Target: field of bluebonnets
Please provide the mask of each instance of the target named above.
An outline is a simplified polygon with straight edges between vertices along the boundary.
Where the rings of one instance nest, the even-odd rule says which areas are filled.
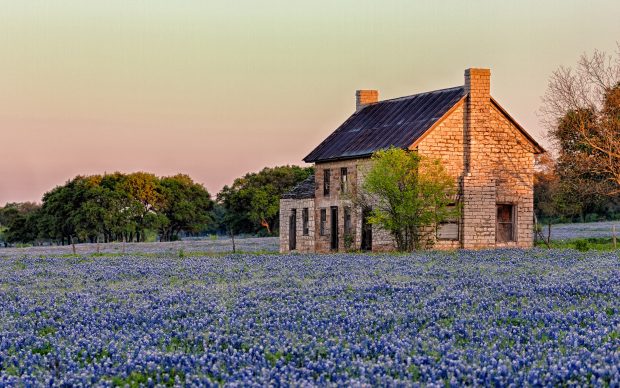
[[[509,250],[406,254],[338,254],[328,255],[220,254],[156,244],[160,251],[65,254],[53,249],[0,250],[0,385],[203,385],[207,383],[237,385],[463,385],[619,385],[620,381],[620,260],[618,252],[583,253],[572,250]]]

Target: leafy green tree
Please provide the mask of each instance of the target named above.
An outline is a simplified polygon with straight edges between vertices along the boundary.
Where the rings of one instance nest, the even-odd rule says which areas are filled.
[[[132,241],[137,228],[136,220],[142,212],[143,206],[139,201],[134,200],[130,194],[125,189],[126,187],[125,182],[127,175],[116,172],[112,174],[106,174],[101,178],[100,186],[106,192],[103,196],[103,206],[108,210],[104,213],[103,224],[104,241]]]
[[[68,245],[76,235],[76,229],[72,219],[74,214],[77,182],[81,177],[79,176],[69,181],[63,186],[59,186],[44,194],[43,199],[43,204],[41,210],[41,216],[39,220],[39,227],[41,231],[41,237],[50,239],[59,242],[64,245],[66,241]]]
[[[144,232],[148,229],[157,229],[162,221],[158,214],[163,204],[163,198],[159,189],[159,179],[153,174],[142,172],[136,172],[126,176],[122,183],[122,190],[127,193],[134,203],[130,205],[128,209],[132,214],[132,219],[135,223],[136,227],[136,241],[144,241],[145,236]]]
[[[221,203],[214,202],[212,210],[210,212],[210,217],[209,221],[205,227],[202,231],[208,234],[214,235],[221,234],[228,234],[226,222],[225,218],[227,214],[226,210]]]
[[[213,202],[207,190],[201,185],[194,182],[189,176],[180,174],[175,176],[162,178],[160,182],[160,192],[162,200],[162,205],[160,210],[162,218],[160,222],[160,239],[163,241],[170,241],[177,238],[180,231],[197,232],[205,228],[210,220],[209,212],[213,209]]]
[[[42,237],[69,244],[74,240],[95,242],[102,236],[104,242],[117,240],[130,241],[144,241],[146,230],[161,230],[165,239],[170,239],[182,230],[191,232],[196,231],[204,225],[212,202],[204,187],[194,183],[186,174],[167,178],[159,178],[151,174],[139,172],[127,175],[119,173],[87,176],[78,176],[44,195],[42,208],[38,220],[39,232]]]
[[[456,191],[454,179],[448,175],[440,161],[426,158],[417,153],[396,148],[392,148],[374,153],[372,163],[356,200],[362,206],[372,207],[369,222],[389,232],[393,237],[399,251],[410,251],[432,245],[436,225],[445,220],[458,216],[458,210],[448,205],[453,204]]]
[[[30,202],[23,203],[9,203],[0,209],[0,229],[2,232],[2,240],[4,244],[21,242],[25,243],[33,241],[37,239],[38,230],[37,223],[40,209],[40,205]]]
[[[314,172],[311,167],[305,168],[294,166],[280,166],[282,167],[266,168],[257,173],[249,173],[242,177],[236,179],[231,186],[225,186],[217,196],[218,200],[226,210],[227,214],[225,218],[229,224],[234,225],[235,233],[256,233],[263,228],[269,236],[279,227],[279,201],[281,196]]]

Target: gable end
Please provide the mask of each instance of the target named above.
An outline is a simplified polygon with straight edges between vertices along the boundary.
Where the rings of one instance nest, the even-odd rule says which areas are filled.
[[[503,108],[495,99],[491,97],[491,101],[494,107],[508,120],[512,123],[531,144],[534,148],[534,154],[540,154],[547,152],[525,129]]]

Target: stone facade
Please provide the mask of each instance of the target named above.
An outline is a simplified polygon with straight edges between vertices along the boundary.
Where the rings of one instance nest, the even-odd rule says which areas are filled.
[[[296,221],[295,227],[296,235],[296,247],[295,251],[302,252],[315,252],[315,236],[314,199],[280,199],[280,251],[285,252],[289,251],[289,238],[290,216],[295,209]],[[304,233],[303,224],[303,217],[304,209],[308,209],[308,234]]]
[[[454,177],[459,189],[457,201],[462,207],[461,217],[458,221],[458,237],[436,240],[434,246],[439,249],[476,249],[498,247],[531,247],[533,243],[533,187],[534,155],[543,151],[490,96],[490,71],[486,69],[466,69],[465,74],[465,96],[408,148],[422,155],[442,160],[447,172]],[[281,199],[281,252],[287,252],[289,245],[289,215],[293,208],[297,209],[297,250],[304,252],[322,252],[362,249],[362,210],[355,207],[351,201],[371,163],[370,158],[361,158],[315,163],[315,198]],[[390,234],[372,226],[372,251],[394,250],[395,244]],[[301,233],[301,211],[304,207],[309,209],[311,226],[308,237]],[[357,91],[356,105],[374,103],[377,94]],[[350,236],[345,236],[345,208],[350,209]],[[337,213],[337,242],[332,239],[332,215]],[[329,171],[329,193],[324,191],[325,171]],[[345,168],[347,176],[346,184],[342,184],[341,174]],[[321,233],[321,211],[325,214],[323,233]]]

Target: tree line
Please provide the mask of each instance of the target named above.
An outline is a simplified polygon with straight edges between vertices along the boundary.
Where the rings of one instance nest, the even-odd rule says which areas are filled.
[[[148,236],[163,241],[177,240],[181,234],[228,233],[238,234],[243,233],[274,235],[278,232],[279,197],[313,172],[311,168],[301,168],[294,165],[262,169],[259,173],[249,173],[235,180],[231,186],[225,186],[214,200],[204,186],[195,182],[188,176],[183,174],[167,177],[158,177],[151,173],[141,172],[126,174],[119,173],[85,176],[78,176],[44,194],[41,204],[31,203],[9,203],[0,208],[0,241],[6,245],[16,243],[41,243],[68,244],[78,242],[109,242],[116,241],[137,242],[146,241]]]

